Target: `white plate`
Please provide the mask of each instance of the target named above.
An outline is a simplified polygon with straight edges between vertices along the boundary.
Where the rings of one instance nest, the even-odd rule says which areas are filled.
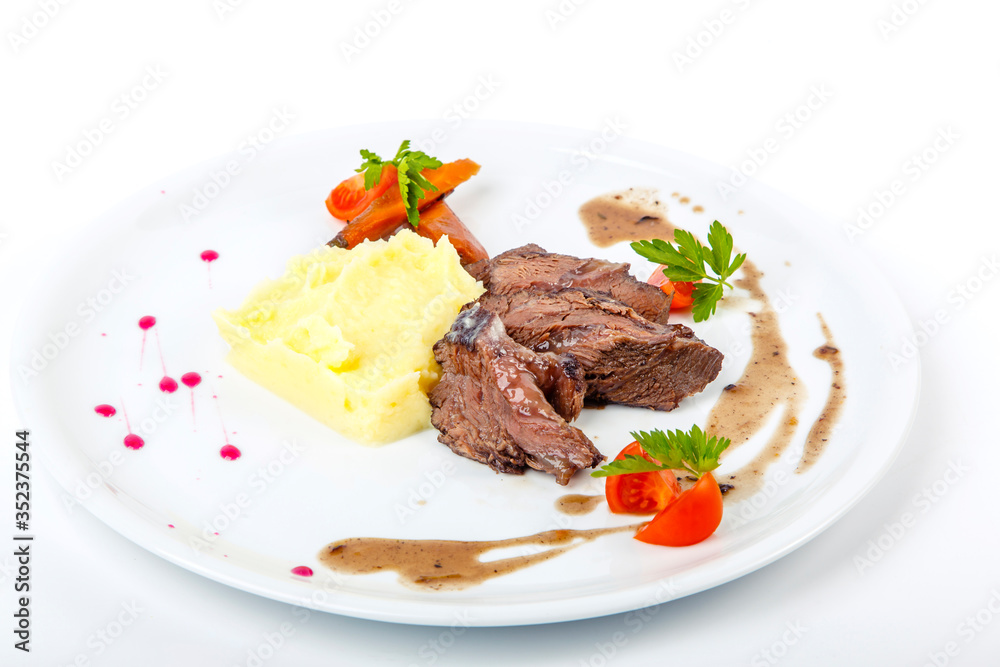
[[[917,400],[919,370],[916,359],[893,369],[888,357],[912,331],[903,309],[882,280],[835,228],[783,196],[752,182],[723,204],[716,187],[730,172],[689,156],[622,138],[612,126],[593,132],[471,120],[456,128],[418,122],[365,126],[293,137],[192,168],[143,190],[95,222],[54,261],[21,315],[11,363],[17,407],[65,492],[129,539],[172,562],[231,586],[290,603],[362,618],[432,625],[519,625],[580,619],[636,609],[719,585],[774,561],[817,535],[856,503],[884,473],[902,445]],[[217,306],[236,307],[259,279],[281,273],[287,258],[327,241],[335,232],[322,201],[332,186],[356,167],[359,147],[392,155],[401,139],[430,137],[436,128],[438,141],[430,151],[446,160],[469,156],[484,165],[480,174],[457,190],[449,202],[492,253],[533,241],[552,251],[636,261],[625,243],[605,250],[590,246],[575,210],[594,195],[632,186],[656,186],[669,204],[672,221],[703,236],[713,218],[721,220],[762,270],[771,300],[787,302],[781,316],[792,363],[810,392],[796,441],[798,447],[825,400],[830,367],[810,354],[823,340],[816,313],[824,314],[846,363],[847,404],[827,451],[811,471],[727,510],[722,528],[705,543],[684,549],[650,547],[621,534],[604,537],[541,564],[459,592],[420,592],[400,585],[393,574],[335,577],[317,564],[316,555],[327,542],[354,536],[477,540],[524,536],[555,527],[592,528],[630,523],[600,508],[587,516],[566,517],[553,508],[563,493],[601,493],[602,483],[580,473],[566,489],[542,473],[507,476],[449,453],[432,430],[375,450],[348,442],[232,370],[209,314]],[[719,380],[669,414],[617,407],[585,412],[578,424],[610,458],[636,428],[687,428],[703,421],[723,386],[739,377],[748,355],[729,353]],[[693,328],[723,352],[746,340],[747,303],[734,298],[718,318]],[[195,370],[205,378],[201,386],[163,395],[157,336],[171,377]],[[147,443],[141,450],[126,449],[122,406]],[[156,316],[139,369],[142,333],[136,323],[144,315]],[[218,453],[227,436],[244,454],[236,461],[224,461]],[[94,413],[101,402],[119,409],[110,420]],[[316,570],[311,579],[290,574],[300,564]],[[199,258],[206,248],[221,254],[210,266]],[[181,204],[198,212],[185,220]],[[227,163],[239,173],[224,177]],[[691,198],[685,206],[672,192]]]

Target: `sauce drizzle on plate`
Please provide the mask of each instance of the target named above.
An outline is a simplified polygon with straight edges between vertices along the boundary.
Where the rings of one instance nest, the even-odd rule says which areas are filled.
[[[319,553],[319,559],[326,567],[344,574],[369,574],[386,570],[398,572],[400,583],[418,590],[456,590],[463,589],[553,558],[582,544],[609,534],[628,532],[635,533],[644,523],[619,527],[583,530],[551,530],[524,537],[490,541],[409,540],[378,538],[351,538],[330,544]],[[540,553],[533,549],[525,554],[484,562],[481,557],[493,550],[518,546],[531,547],[549,547]]]

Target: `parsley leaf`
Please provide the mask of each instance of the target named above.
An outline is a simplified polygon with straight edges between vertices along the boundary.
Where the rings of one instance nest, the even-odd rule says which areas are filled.
[[[723,298],[724,287],[733,288],[727,281],[743,263],[746,258],[745,252],[733,257],[733,238],[717,219],[710,227],[708,237],[709,246],[705,246],[692,234],[684,230],[676,230],[673,238],[678,247],[660,239],[638,241],[631,244],[632,249],[641,256],[664,266],[663,271],[667,278],[675,282],[695,282],[693,293],[694,301],[692,312],[695,322],[704,321],[716,312],[717,303]],[[716,275],[709,275],[706,264],[711,271]]]
[[[371,189],[380,182],[382,170],[385,163],[379,155],[367,150],[363,149],[359,152],[364,159],[362,166],[354,171],[359,172],[364,172],[364,182],[366,191]]]
[[[729,438],[709,437],[696,424],[689,432],[655,430],[648,432],[640,431],[631,433],[632,437],[639,443],[643,451],[660,464],[648,460],[640,456],[626,455],[624,459],[613,461],[590,474],[594,477],[604,477],[641,472],[650,472],[662,470],[684,470],[697,477],[714,470],[719,466],[719,459],[723,451],[732,444]]]
[[[364,160],[356,172],[364,172],[364,182],[366,191],[371,189],[380,182],[384,166],[390,164],[396,167],[400,194],[410,224],[416,228],[419,223],[418,201],[429,191],[437,191],[436,187],[420,173],[425,169],[435,169],[442,166],[441,161],[421,151],[410,150],[410,140],[403,140],[393,160],[386,162],[379,155],[364,149],[359,152]]]

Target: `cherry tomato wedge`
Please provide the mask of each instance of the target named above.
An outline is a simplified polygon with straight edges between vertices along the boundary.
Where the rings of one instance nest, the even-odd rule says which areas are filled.
[[[693,283],[689,282],[673,282],[666,278],[663,272],[663,265],[658,265],[650,277],[647,282],[650,284],[658,287],[667,294],[672,295],[672,299],[670,307],[671,310],[677,310],[690,307],[693,303]]]
[[[364,187],[364,173],[359,173],[345,180],[333,189],[326,201],[327,208],[334,217],[342,220],[349,221],[368,208],[372,201],[381,196],[388,188],[397,184],[398,180],[396,167],[392,165],[384,165],[378,185],[374,185],[372,189],[366,191]]]
[[[674,472],[670,470],[655,472],[635,473],[606,477],[606,496],[609,508],[613,513],[650,514],[658,512],[668,505],[680,492]],[[622,449],[615,460],[622,460],[627,455],[640,455],[652,461],[636,441]]]
[[[651,544],[676,547],[692,545],[702,541],[712,535],[721,523],[723,511],[723,501],[719,486],[711,473],[705,473],[693,486],[679,495],[636,533],[635,539]]]

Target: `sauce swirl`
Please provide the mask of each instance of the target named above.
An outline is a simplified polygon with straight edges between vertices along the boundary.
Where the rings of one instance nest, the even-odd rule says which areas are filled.
[[[460,590],[550,559],[604,535],[626,532],[635,532],[642,524],[609,528],[582,530],[551,530],[524,537],[490,541],[409,540],[378,538],[351,538],[327,545],[317,557],[328,569],[347,574],[369,574],[384,571],[395,571],[403,585],[419,590]],[[484,562],[480,557],[496,549],[519,546],[549,547],[544,551]]]

